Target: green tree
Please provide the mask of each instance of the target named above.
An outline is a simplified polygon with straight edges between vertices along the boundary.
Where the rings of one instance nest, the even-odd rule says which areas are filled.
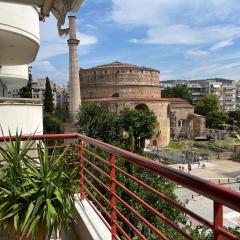
[[[234,111],[230,111],[228,114],[229,119],[228,117],[228,123],[231,125],[239,128],[240,126],[240,110],[236,110]]]
[[[203,98],[203,99],[198,102],[195,108],[195,112],[198,114],[205,116],[206,116],[211,112],[217,112],[221,110],[219,101],[218,96],[210,94],[206,94]]]
[[[46,79],[45,90],[44,101],[43,105],[44,103],[44,111],[48,113],[52,113],[54,109],[53,101],[53,97],[51,85],[48,76]]]
[[[192,93],[187,86],[188,85],[182,84],[177,84],[176,86],[172,87],[167,87],[166,89],[162,90],[161,94],[163,98],[181,98],[186,100],[190,102],[191,104],[193,101]]]
[[[43,118],[43,126],[44,134],[59,134],[64,132],[63,123],[63,121],[59,118],[53,114],[45,112]]]
[[[110,113],[106,110],[95,104],[88,103],[80,106],[78,113],[78,125],[80,132],[84,133],[90,136],[112,144],[130,151],[134,151],[143,154],[141,150],[144,145],[138,144],[139,136],[142,144],[145,139],[151,138],[155,128],[157,120],[153,112],[141,110],[135,110],[125,109],[118,114],[114,113]],[[174,222],[179,222],[184,223],[184,218],[181,212],[156,196],[150,193],[146,194],[145,189],[141,187],[135,182],[121,174],[117,174],[118,180],[128,189],[150,204],[169,219]],[[126,172],[135,176],[166,195],[172,199],[176,200],[177,198],[173,191],[174,184],[159,176],[150,172],[134,166],[128,162],[117,158],[117,166],[125,170]],[[122,199],[134,208],[143,216],[171,239],[182,239],[174,230],[170,228],[157,217],[152,214],[133,199],[124,191],[119,187],[116,192]],[[129,212],[124,206],[118,205],[118,210],[127,218],[145,235],[147,239],[160,239],[153,232],[136,217]],[[109,168],[103,163],[92,157],[90,153],[85,156],[97,165],[101,169],[105,171],[109,174]],[[104,176],[100,175],[90,164],[86,163],[88,169],[104,183],[108,185],[108,179]],[[133,239],[139,239],[123,220],[120,225],[129,235]],[[91,150],[105,159],[109,158],[108,153],[92,147]],[[92,180],[99,191],[108,198],[108,192],[99,184],[96,181]],[[103,199],[96,194],[95,196],[107,210],[109,207]],[[128,131],[128,137],[123,137],[123,130]],[[94,193],[94,188],[89,190]]]
[[[121,111],[118,117],[118,124],[119,128],[125,131],[129,132],[130,130],[131,129],[135,144],[135,151],[137,152],[142,148],[144,147],[145,140],[151,138],[154,132],[157,123],[157,119],[153,112],[152,111],[135,109],[123,109],[125,110]]]
[[[77,119],[78,117],[78,123],[77,123],[80,133],[83,133],[93,138],[99,139],[105,142],[110,143],[117,140],[118,138],[118,130],[116,126],[116,114],[110,112],[106,110],[95,104],[90,103],[86,103],[81,105],[78,110]]]
[[[110,143],[116,143],[126,147],[128,146],[134,146],[134,149],[131,148],[132,151],[137,151],[144,147],[144,143],[146,139],[150,139],[153,134],[155,128],[157,123],[157,119],[153,112],[144,110],[140,110],[134,109],[135,110],[125,109],[118,114],[110,112],[99,106],[91,103],[81,105],[78,111],[78,127],[80,132],[94,138],[100,139],[105,142]],[[127,139],[122,136],[123,131],[127,131],[129,136]]]
[[[67,110],[65,106],[61,106],[60,104],[57,104],[56,108],[54,110],[54,116],[61,120],[63,122],[65,122],[67,118],[68,115]]]
[[[208,113],[206,117],[206,126],[209,128],[216,128],[223,129],[225,124],[226,124],[228,120],[228,115],[221,111],[214,111],[209,113]]]
[[[27,85],[20,90],[20,97],[23,98],[32,98],[32,77],[31,68],[33,67],[28,67],[28,81]]]
[[[218,128],[222,129],[227,122],[228,121],[228,117],[225,113],[221,111],[221,109],[219,101],[218,96],[210,94],[206,94],[203,98],[203,99],[198,102],[195,108],[195,112],[201,115],[206,116],[206,123],[207,127],[212,128]]]

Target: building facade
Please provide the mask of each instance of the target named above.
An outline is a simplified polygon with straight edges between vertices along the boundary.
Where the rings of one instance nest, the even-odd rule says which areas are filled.
[[[44,99],[46,88],[46,79],[39,79],[35,82],[33,82],[32,87],[32,97],[35,98],[40,99],[42,102]],[[53,99],[53,103],[55,107],[57,104],[57,93],[56,84],[52,81],[50,81],[50,85],[52,90]]]
[[[3,132],[0,132],[0,136],[9,134],[9,130],[13,134],[15,134],[17,130],[22,132],[24,134],[31,134],[35,132],[39,134],[43,134],[42,111],[42,106],[41,102],[32,100],[25,100],[17,98],[10,98],[8,91],[21,88],[27,84],[28,78],[28,68],[27,64],[31,62],[36,58],[40,44],[39,25],[39,16],[36,8],[31,6],[1,2],[0,3],[0,43],[1,41],[0,53],[0,122]],[[24,17],[20,14],[24,12]]]
[[[160,81],[160,72],[154,69],[145,67],[141,67],[131,64],[127,64],[119,62],[114,62],[109,64],[99,66],[88,69],[80,69],[79,73],[80,79],[82,102],[93,102],[98,104],[113,112],[119,112],[125,108],[134,109],[144,109],[153,111],[157,118],[158,124],[155,130],[155,132],[150,142],[150,144],[162,147],[168,146],[171,136],[170,119],[171,99],[167,99],[161,98]],[[177,107],[182,108],[186,115],[193,113],[193,108],[186,100],[176,99],[171,108]],[[175,134],[179,135],[180,131]],[[177,111],[177,115],[179,115],[179,111]],[[186,116],[182,116],[184,119]]]
[[[57,20],[57,24],[59,35],[68,34],[69,29],[61,29],[65,22],[65,17],[69,11],[77,12],[83,1],[81,0],[71,0],[66,2],[65,0],[56,0],[50,1],[46,0],[40,1],[29,0],[25,1],[17,0],[2,1],[0,0],[0,57],[0,125],[4,127],[4,134],[8,134],[8,130],[14,133],[16,129],[23,130],[23,134],[28,134],[33,133],[38,129],[40,129],[39,135],[42,133],[42,105],[39,100],[33,100],[23,101],[23,99],[15,98],[9,98],[8,92],[10,91],[16,98],[18,95],[18,91],[14,91],[14,89],[20,89],[26,85],[28,78],[28,68],[26,64],[29,64],[33,62],[37,56],[40,45],[39,20],[43,20],[50,15],[51,11]],[[37,121],[35,117],[38,117]]]
[[[168,87],[172,87],[180,84],[184,84],[188,87],[192,94],[193,98],[193,105],[196,105],[198,101],[202,99],[206,94],[212,94],[217,96],[219,100],[220,105],[225,112],[233,111],[239,108],[240,108],[240,90],[239,92],[240,86],[239,81],[230,80],[222,79],[203,79],[205,80],[179,81],[170,81],[162,82],[161,84],[161,88],[164,89]]]

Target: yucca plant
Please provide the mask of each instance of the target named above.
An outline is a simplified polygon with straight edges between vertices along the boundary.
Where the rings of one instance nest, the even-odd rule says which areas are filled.
[[[45,240],[50,238],[53,232],[57,233],[68,226],[74,220],[74,195],[77,191],[77,186],[76,182],[71,176],[75,175],[70,172],[69,167],[67,172],[64,164],[66,152],[66,148],[61,154],[57,154],[55,151],[50,155],[46,146],[43,144],[38,143],[37,152],[37,159],[30,156],[32,153],[30,149],[36,143],[30,139],[24,142],[21,141],[21,136],[16,133],[16,140],[7,142],[0,146],[0,154],[5,162],[0,167],[0,225],[4,232],[8,231],[10,239],[22,240],[37,239]]]

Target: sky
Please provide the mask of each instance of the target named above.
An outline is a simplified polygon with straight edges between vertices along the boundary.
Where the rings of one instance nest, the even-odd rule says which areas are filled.
[[[80,41],[79,50],[79,67],[87,68],[116,61],[124,62],[158,69],[161,73],[160,80],[183,79],[197,79],[218,77],[240,80],[240,7],[239,0],[85,0],[77,15],[77,30]],[[33,79],[42,78],[48,76],[52,80],[58,83],[68,83],[68,51],[67,38],[58,37],[56,21],[52,16],[40,24],[41,46],[36,60],[33,64]]]

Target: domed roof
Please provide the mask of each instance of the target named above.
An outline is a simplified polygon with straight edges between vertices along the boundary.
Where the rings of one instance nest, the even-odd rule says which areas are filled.
[[[123,67],[121,68],[131,67],[135,68],[139,66],[131,64],[125,63],[123,63],[118,61],[114,61],[114,62],[107,64],[97,66],[94,68],[113,68],[111,67],[115,68],[119,68]]]
[[[84,71],[85,70],[103,69],[130,69],[128,68],[133,69],[143,70],[150,71],[159,72],[161,71],[152,68],[144,67],[145,66],[141,67],[133,64],[118,62],[120,61],[114,61],[114,62],[107,64],[101,65],[94,67],[93,67],[89,69],[80,69]]]

